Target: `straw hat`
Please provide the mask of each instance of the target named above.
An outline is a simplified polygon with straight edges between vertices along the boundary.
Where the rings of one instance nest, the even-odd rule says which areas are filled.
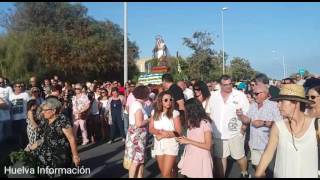
[[[280,90],[279,96],[274,98],[269,99],[273,101],[289,100],[301,102],[309,104],[313,104],[316,102],[306,99],[305,94],[304,87],[300,85],[294,84],[284,84],[282,88]]]

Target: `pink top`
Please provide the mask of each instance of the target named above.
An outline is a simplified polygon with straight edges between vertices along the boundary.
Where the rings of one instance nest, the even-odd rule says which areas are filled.
[[[212,169],[213,171],[213,163],[210,151],[200,148],[190,144],[189,144],[185,146],[185,151],[183,156],[182,154],[181,160],[178,165],[179,169],[181,169],[181,174],[185,175],[190,178],[212,178],[213,176]],[[212,133],[212,127],[210,123],[209,122],[201,121],[200,126],[199,128],[195,128],[189,129],[187,131],[187,138],[199,142],[204,142],[204,133],[208,131]]]

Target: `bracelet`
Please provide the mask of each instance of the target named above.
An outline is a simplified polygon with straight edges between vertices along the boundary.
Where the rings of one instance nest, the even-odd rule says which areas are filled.
[[[266,122],[265,120],[263,125],[266,126]]]

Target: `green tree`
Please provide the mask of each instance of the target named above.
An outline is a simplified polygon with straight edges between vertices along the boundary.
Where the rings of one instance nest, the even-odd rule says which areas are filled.
[[[251,66],[248,60],[243,58],[237,57],[235,57],[230,63],[230,72],[235,81],[244,80],[251,80],[255,75],[255,71]]]
[[[98,80],[111,80],[115,79],[119,80],[123,78],[123,30],[117,25],[108,20],[104,21],[97,21],[87,15],[87,8],[78,3],[72,4],[65,2],[18,2],[14,5],[16,10],[2,18],[2,23],[8,32],[0,40],[5,43],[0,46],[0,65],[7,68],[2,74],[12,79],[17,79],[22,78],[28,79],[31,74],[35,74],[41,77],[58,74],[63,78],[74,81],[80,81],[97,79]],[[129,53],[128,51],[129,78],[132,78],[138,72],[133,59],[138,57],[139,49],[135,42],[129,40],[128,43]]]
[[[191,79],[200,79],[206,81],[213,80],[211,79],[217,78],[216,75],[218,74],[217,71],[219,71],[219,64],[220,58],[212,47],[214,44],[214,39],[209,32],[194,32],[191,38],[183,38],[183,44],[193,50],[193,52],[191,56],[187,58],[187,63],[188,61],[189,67],[187,73],[188,77]]]

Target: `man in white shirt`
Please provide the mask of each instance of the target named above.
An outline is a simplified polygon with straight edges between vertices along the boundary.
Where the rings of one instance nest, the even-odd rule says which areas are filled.
[[[10,120],[10,112],[9,110],[10,106],[8,101],[4,98],[0,97],[0,142],[2,142],[8,135],[7,133],[8,127],[6,127]]]
[[[6,86],[5,81],[5,79],[4,78],[0,76],[0,95],[1,97],[6,99],[7,101],[9,98],[9,94],[13,93],[12,88],[10,86]]]
[[[12,92],[12,88],[11,87],[6,85],[5,78],[0,76],[0,132],[1,140],[5,140],[11,136],[12,136],[12,130],[11,126],[12,123],[10,115],[10,110],[9,95],[14,92]]]
[[[30,97],[27,92],[22,92],[22,87],[20,82],[17,82],[13,84],[14,88],[14,93],[10,94],[9,99],[12,105],[11,111],[13,123],[13,127],[15,131],[16,133],[17,131],[16,137],[19,146],[23,148],[27,145],[26,123],[27,113],[27,103],[30,99]]]
[[[227,75],[223,75],[220,79],[221,90],[218,90],[211,94],[209,101],[210,116],[213,121],[214,149],[214,153],[215,161],[217,164],[215,167],[217,168],[216,172],[218,177],[224,177],[225,175],[227,164],[227,157],[231,155],[233,159],[237,160],[240,167],[241,173],[241,177],[249,177],[247,170],[247,160],[245,155],[244,144],[245,139],[243,125],[240,119],[239,120],[237,116],[236,111],[241,109],[245,114],[249,108],[249,102],[244,93],[237,90],[233,88],[232,81],[231,77]]]

